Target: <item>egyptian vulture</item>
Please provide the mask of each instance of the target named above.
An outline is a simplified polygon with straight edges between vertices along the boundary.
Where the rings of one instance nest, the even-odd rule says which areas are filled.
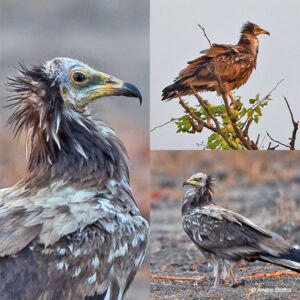
[[[256,260],[271,263],[300,273],[300,251],[296,249],[276,233],[255,224],[250,220],[232,211],[223,208],[214,204],[212,197],[212,185],[213,181],[212,177],[202,173],[196,173],[182,184],[192,187],[187,191],[183,200],[182,211],[182,221],[184,230],[201,252],[208,262],[212,263],[214,267],[215,282],[213,287],[219,287],[221,276],[225,278],[230,277],[232,285],[237,283],[233,273],[232,266],[236,263],[240,262],[244,260],[252,262]],[[224,268],[224,274],[221,273]]]
[[[0,190],[0,300],[42,300],[122,299],[144,258],[148,237],[148,223],[141,215],[133,197],[129,183],[129,175],[126,159],[126,150],[114,131],[103,122],[94,120],[87,111],[87,105],[94,100],[104,96],[119,95],[141,99],[141,94],[135,86],[98,71],[79,61],[68,58],[56,58],[43,64],[29,68],[21,65],[18,77],[10,78],[10,85],[16,94],[10,98],[14,111],[8,122],[13,125],[16,135],[24,129],[27,133],[28,164],[26,176],[14,186]]]
[[[269,32],[252,23],[248,22],[241,28],[241,36],[239,41],[236,45],[212,44],[211,48],[201,51],[204,54],[196,59],[188,62],[188,66],[180,71],[179,75],[175,78],[174,83],[166,87],[162,93],[162,100],[169,100],[178,97],[177,92],[181,96],[192,95],[193,91],[191,87],[197,92],[216,91],[218,95],[222,94],[219,82],[221,82],[225,96],[229,96],[233,102],[235,100],[230,91],[238,88],[246,83],[256,65],[258,50],[258,46],[259,42],[257,36],[261,34],[271,35]]]

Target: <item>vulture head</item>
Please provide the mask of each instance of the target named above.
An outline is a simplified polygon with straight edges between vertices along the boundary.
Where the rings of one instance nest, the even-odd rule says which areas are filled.
[[[196,207],[200,207],[208,204],[213,203],[212,196],[213,192],[212,190],[214,179],[209,175],[200,172],[191,176],[190,178],[183,182],[183,186],[187,185],[192,187],[192,189],[188,190],[184,199],[182,208],[182,212],[185,212],[190,209]]]
[[[241,33],[244,34],[249,34],[256,37],[257,36],[263,34],[269,35],[271,34],[267,31],[263,29],[257,25],[250,22],[246,22],[248,23],[245,23],[241,30]]]
[[[126,151],[122,144],[117,138],[113,130],[102,121],[97,121],[90,117],[86,106],[94,100],[106,96],[122,96],[138,98],[141,104],[142,98],[140,92],[134,85],[120,80],[110,75],[100,72],[77,60],[68,58],[56,58],[41,65],[28,68],[23,65],[18,69],[19,75],[9,79],[9,85],[13,90],[14,94],[9,100],[14,111],[9,120],[9,124],[13,126],[16,136],[23,130],[27,132],[27,146],[29,154],[28,168],[29,172],[36,170],[48,171],[56,177],[65,173],[76,177],[77,170],[86,170],[86,174],[98,171],[110,178],[115,178],[125,168],[124,155]]]
[[[199,190],[211,190],[212,188],[213,183],[214,179],[209,175],[199,172],[191,176],[190,178],[183,182],[183,186],[188,185],[194,187],[194,189]]]

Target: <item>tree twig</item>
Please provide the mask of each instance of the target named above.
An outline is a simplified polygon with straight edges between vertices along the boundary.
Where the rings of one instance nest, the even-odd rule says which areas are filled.
[[[272,89],[273,90],[269,91],[267,95],[265,96],[260,100],[256,103],[251,106],[247,109],[247,113],[250,109],[254,109],[253,110],[258,106],[265,102],[272,94],[277,88],[285,79],[281,79]],[[247,117],[246,122],[243,124],[247,124],[246,123],[249,119],[249,117]],[[239,121],[242,117],[241,117],[237,120]]]
[[[295,150],[295,145],[296,137],[299,125],[299,121],[296,122],[295,120],[292,112],[288,101],[286,97],[284,97],[284,99],[287,105],[288,109],[290,113],[290,114],[294,129],[293,128],[292,136],[290,144],[290,148],[291,150]]]
[[[210,46],[211,48],[212,46],[212,44],[206,33],[205,28],[199,24],[198,25],[202,30],[204,35],[208,42]]]
[[[293,114],[288,101],[286,97],[284,97],[285,102],[287,106],[291,117],[292,123],[294,128],[293,129],[291,140],[289,144],[289,145],[283,143],[271,137],[271,136],[267,131],[267,136],[269,137],[271,141],[278,144],[279,145],[273,147],[272,148],[271,143],[269,143],[268,150],[274,150],[280,145],[287,148],[291,150],[295,150],[295,147],[296,137],[299,125],[299,121],[295,121]]]
[[[282,275],[296,276],[300,276],[300,274],[294,271],[277,270],[277,271],[271,273],[253,274],[255,275],[244,276],[240,279],[248,279],[263,278],[278,277]],[[206,276],[204,275],[196,277],[180,277],[164,275],[154,275],[150,274],[150,279],[163,280],[169,280],[188,281],[202,281]]]
[[[166,122],[151,129],[150,132],[152,132],[157,129],[166,126],[164,125],[168,125],[168,124],[173,122],[179,119],[177,118],[172,118],[172,119]]]
[[[280,141],[273,139],[269,133],[267,132],[266,132],[268,137],[274,142],[287,148],[289,148],[291,147],[287,145],[280,142]],[[268,150],[275,150],[273,149],[272,149],[269,147],[268,146]]]
[[[199,281],[203,280],[206,276],[205,275],[197,277],[179,277],[164,275],[152,275],[151,273],[150,278],[151,279],[155,279],[172,280],[189,281]]]
[[[223,136],[222,137],[226,142],[233,150],[237,150],[237,146],[236,148],[227,137],[221,130],[219,123],[219,122],[211,113],[207,107],[204,101],[201,96],[196,93],[193,86],[191,86],[191,88],[193,91],[194,96],[195,96],[200,104],[209,116],[214,122],[216,127],[216,131],[219,135]]]

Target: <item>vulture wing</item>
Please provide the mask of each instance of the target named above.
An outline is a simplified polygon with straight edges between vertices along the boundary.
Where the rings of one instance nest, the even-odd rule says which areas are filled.
[[[184,229],[191,239],[199,248],[214,254],[218,257],[222,257],[229,260],[237,261],[242,259],[251,260],[257,260],[269,261],[282,266],[300,271],[300,264],[296,262],[292,262],[283,264],[282,258],[288,259],[289,253],[293,250],[289,244],[281,237],[275,233],[256,225],[250,220],[230,211],[214,205],[210,205],[197,209],[192,213],[183,217],[183,223]]]
[[[117,194],[107,189],[100,190],[77,190],[69,185],[65,187],[54,182],[49,189],[40,190],[35,196],[25,196],[27,191],[6,189],[1,192],[0,223],[0,288],[3,299],[11,299],[12,294],[26,300],[31,299],[83,299],[87,295],[93,295],[97,292],[97,296],[109,294],[115,299],[127,289],[144,258],[147,241],[145,239],[147,227],[136,207],[132,205],[133,201],[131,193],[126,184],[118,189]],[[23,296],[25,284],[29,295]],[[73,289],[66,289],[65,286],[73,286]],[[129,274],[124,274],[124,269],[128,270]],[[92,283],[97,282],[97,287]],[[117,230],[118,234],[114,235]],[[121,281],[126,278],[125,282]]]
[[[191,87],[192,85],[197,92],[205,91],[219,91],[218,78],[219,77],[226,89],[229,90],[239,87],[247,81],[251,74],[256,62],[255,57],[249,52],[237,46],[225,45],[218,45],[214,44],[210,49],[204,50],[206,55],[201,56],[194,60],[188,62],[188,66],[179,72],[179,76],[175,78],[174,83],[163,90],[163,100],[176,97],[176,90],[183,96],[192,94]]]

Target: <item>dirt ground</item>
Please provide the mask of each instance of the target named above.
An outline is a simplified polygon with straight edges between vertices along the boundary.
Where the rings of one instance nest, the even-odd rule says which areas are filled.
[[[243,154],[225,154],[220,152],[172,151],[166,152],[156,151],[151,154],[152,169],[151,181],[152,193],[151,220],[151,246],[150,269],[152,275],[164,275],[180,277],[200,278],[196,281],[151,279],[151,284],[150,299],[282,299],[300,299],[300,276],[283,275],[278,277],[245,279],[243,285],[233,288],[223,283],[219,289],[212,289],[213,281],[212,267],[207,264],[201,257],[199,252],[182,229],[181,220],[181,201],[185,191],[181,188],[183,180],[195,173],[200,171],[214,174],[217,180],[214,190],[216,203],[242,214],[251,219],[256,223],[267,227],[283,236],[293,244],[299,247],[300,243],[300,181],[299,154],[286,152],[253,154],[243,152]],[[255,262],[246,264],[245,268],[239,266],[235,268],[235,274],[240,278],[255,274],[268,273],[285,269],[268,264]]]

